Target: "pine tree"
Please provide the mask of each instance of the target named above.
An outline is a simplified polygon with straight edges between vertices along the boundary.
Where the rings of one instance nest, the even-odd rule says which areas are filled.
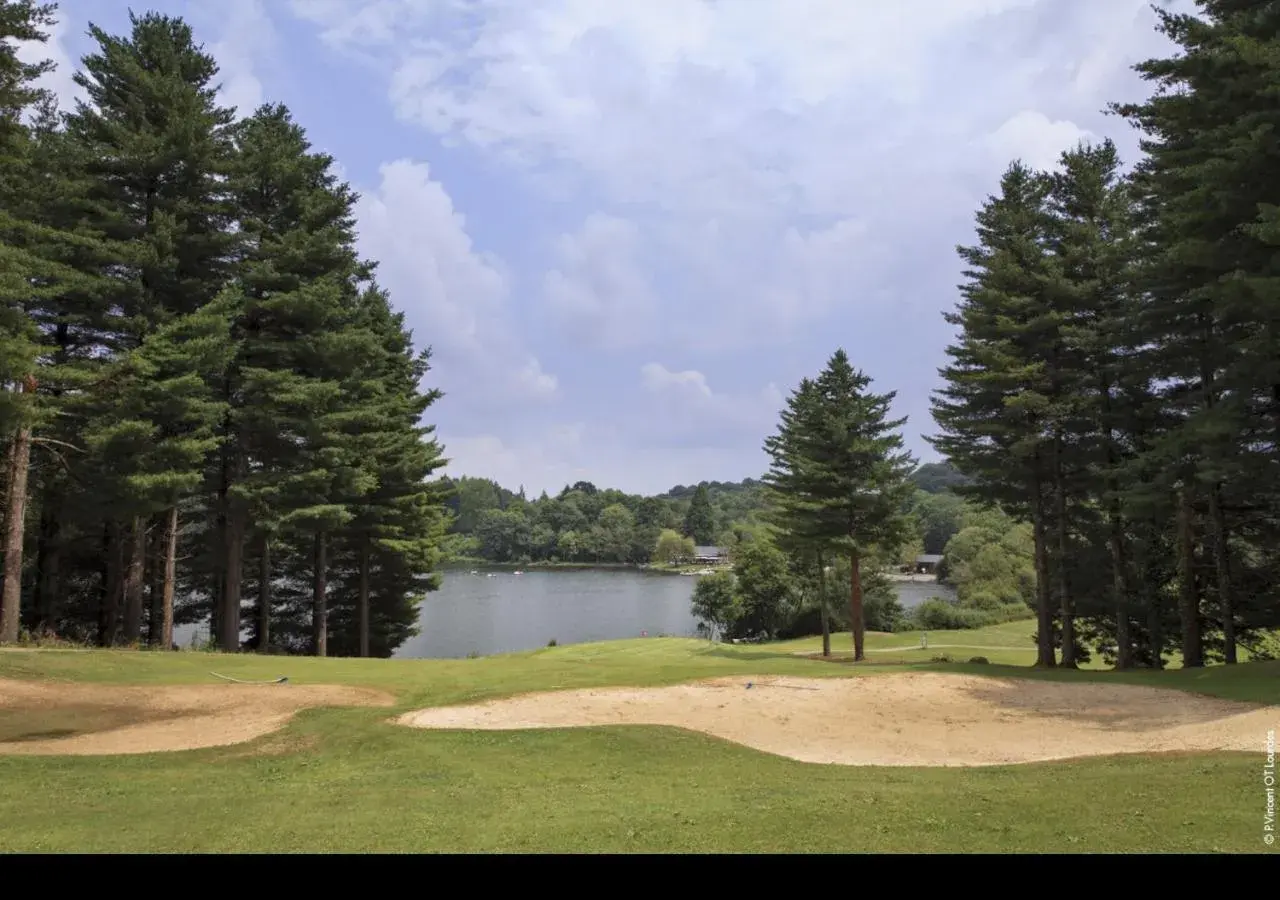
[[[151,13],[132,17],[129,37],[116,37],[90,25],[98,50],[86,57],[76,79],[90,99],[67,119],[68,136],[79,145],[89,181],[87,221],[99,235],[115,244],[120,253],[111,272],[116,293],[107,301],[121,312],[120,328],[106,349],[121,357],[136,351],[156,329],[198,312],[215,298],[228,279],[238,240],[233,231],[225,187],[230,151],[228,126],[233,113],[216,105],[216,62],[195,43],[190,27],[180,20]],[[114,641],[122,611],[132,640],[145,572],[145,523],[135,516],[123,522],[110,511],[105,511],[104,553],[99,641]],[[130,511],[146,506],[145,497],[134,497]],[[129,563],[124,562],[125,544],[129,545]],[[118,486],[139,483],[118,479]]]
[[[1131,619],[1134,611],[1120,468],[1129,457],[1124,428],[1124,384],[1133,380],[1132,341],[1128,328],[1136,306],[1129,288],[1135,247],[1130,196],[1113,143],[1105,141],[1095,146],[1082,144],[1062,155],[1060,171],[1051,176],[1049,250],[1055,256],[1057,280],[1050,286],[1061,316],[1060,341],[1063,355],[1072,370],[1067,382],[1075,404],[1059,435],[1070,454],[1076,478],[1071,487],[1077,504],[1076,525],[1087,541],[1106,544],[1110,571],[1109,584],[1097,583],[1078,592],[1085,597],[1110,594],[1110,606],[1095,606],[1095,618],[1114,618],[1118,668],[1130,668],[1133,658]],[[1060,553],[1059,570],[1065,576],[1068,565],[1085,554],[1082,546],[1075,555]],[[1073,569],[1078,581],[1086,580],[1094,569],[1076,564]]]
[[[1275,521],[1277,491],[1257,492],[1256,485],[1275,485],[1280,462],[1280,297],[1274,272],[1275,210],[1280,203],[1280,182],[1270,134],[1280,122],[1273,99],[1280,26],[1273,4],[1256,0],[1199,0],[1200,16],[1157,10],[1160,30],[1183,50],[1176,57],[1144,61],[1137,70],[1158,89],[1146,102],[1116,108],[1144,131],[1147,156],[1138,167],[1136,182],[1145,199],[1148,251],[1142,282],[1149,299],[1142,320],[1147,358],[1156,379],[1167,386],[1160,397],[1181,419],[1153,450],[1172,474],[1183,497],[1182,554],[1194,553],[1195,509],[1203,498],[1212,558],[1213,624],[1220,628],[1226,662],[1236,662],[1239,631],[1267,618],[1275,603],[1261,604],[1240,589],[1241,560],[1235,558],[1242,537]],[[1200,616],[1191,558],[1183,559],[1184,664],[1200,664]]]
[[[39,459],[33,463],[32,449],[43,448],[46,462],[61,459],[67,443],[60,429],[58,398],[69,382],[67,355],[61,351],[76,320],[59,314],[73,295],[80,309],[91,308],[93,278],[76,266],[99,245],[75,232],[74,223],[59,215],[71,194],[59,136],[53,97],[35,87],[34,80],[51,69],[52,63],[23,64],[17,57],[12,40],[45,41],[45,29],[53,23],[53,7],[22,0],[0,1],[0,447],[5,448],[4,568],[0,598],[0,641],[15,640],[19,629],[28,500],[41,480]]]
[[[0,446],[6,447],[4,522],[4,563],[0,591],[0,643],[16,641],[19,629],[29,465],[35,402],[37,345],[38,334],[26,308],[33,288],[48,275],[48,264],[22,246],[31,227],[20,218],[24,202],[23,193],[30,181],[31,138],[22,118],[41,97],[33,83],[51,64],[26,64],[18,60],[13,40],[46,40],[44,29],[52,23],[52,6],[36,6],[31,0],[0,0]]]
[[[421,392],[418,385],[429,370],[429,350],[414,356],[409,333],[403,327],[403,314],[392,314],[386,294],[373,286],[362,295],[359,325],[379,339],[379,351],[366,359],[361,386],[353,392],[362,415],[349,423],[363,464],[376,487],[352,501],[353,520],[336,536],[351,563],[337,590],[335,653],[385,656],[416,631],[419,601],[439,586],[438,566],[444,525],[442,485],[431,477],[444,463],[439,445],[432,437],[433,427],[419,424],[424,413],[442,395],[436,390]]]
[[[767,518],[777,530],[777,543],[785,550],[798,555],[811,557],[816,573],[824,656],[830,656],[830,612],[826,604],[825,561],[832,548],[827,534],[819,527],[815,495],[821,485],[814,480],[822,474],[814,470],[809,458],[819,452],[812,442],[820,439],[823,410],[817,385],[811,378],[804,378],[788,399],[786,408],[781,411],[778,432],[765,440],[764,448],[771,458],[770,469],[763,479],[770,508]]]
[[[902,448],[901,427],[907,419],[889,420],[888,411],[896,392],[870,393],[871,378],[852,368],[844,350],[837,350],[814,383],[821,414],[805,421],[814,431],[803,441],[804,467],[812,481],[811,534],[820,537],[822,544],[844,551],[850,562],[850,609],[855,661],[864,659],[864,620],[860,560],[877,551],[891,555],[908,535],[909,525],[903,511],[914,486],[907,480],[916,463]]]
[[[34,284],[48,269],[47,263],[27,248],[33,226],[24,214],[30,214],[26,193],[31,190],[34,149],[29,127],[23,120],[43,98],[33,83],[53,66],[48,60],[34,65],[19,60],[13,41],[45,41],[48,35],[42,30],[53,24],[53,6],[36,4],[31,0],[0,0],[0,239],[0,389],[0,433],[6,446],[30,419],[33,399],[20,388],[35,373],[38,352],[37,331],[27,309]]]
[[[943,314],[948,323],[961,328],[956,340],[946,351],[952,362],[939,370],[946,384],[933,397],[933,416],[942,433],[929,440],[971,483],[956,489],[959,493],[1000,507],[1012,517],[1033,522],[1037,580],[1037,667],[1055,667],[1053,610],[1051,606],[1047,499],[1054,475],[1046,443],[1052,430],[1051,385],[1043,359],[1043,335],[1037,318],[1048,303],[1046,294],[1054,275],[1046,250],[1048,231],[1046,204],[1050,186],[1047,179],[1015,161],[1002,176],[1000,196],[989,198],[977,215],[978,245],[958,248],[967,267],[957,310]]]
[[[310,504],[304,448],[310,411],[330,403],[336,386],[314,367],[325,352],[326,332],[341,320],[342,295],[367,271],[354,253],[353,193],[334,176],[332,157],[312,152],[304,131],[283,105],[265,106],[237,126],[231,190],[245,246],[235,290],[238,301],[233,331],[236,353],[218,382],[229,409],[222,427],[222,453],[211,476],[212,490],[224,514],[216,566],[221,589],[218,615],[220,644],[225,650],[239,647],[244,545],[248,538],[256,547],[258,598],[251,643],[264,651],[271,645],[271,543],[281,537],[284,520]]]
[[[107,477],[97,483],[119,514],[127,511],[131,529],[128,572],[124,584],[123,636],[127,643],[140,639],[144,616],[143,593],[147,550],[146,523],[155,516],[164,522],[160,609],[160,633],[154,642],[167,649],[172,645],[176,558],[180,506],[202,485],[204,462],[218,447],[213,427],[223,414],[223,405],[211,390],[212,374],[221,370],[230,351],[228,303],[223,299],[152,330],[137,349],[119,360],[111,377],[113,388],[110,397],[99,398],[105,408],[85,433],[86,445],[107,463]]]

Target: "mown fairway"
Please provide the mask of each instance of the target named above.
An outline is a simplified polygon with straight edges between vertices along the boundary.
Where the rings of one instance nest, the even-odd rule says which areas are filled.
[[[207,750],[129,756],[0,758],[0,849],[8,851],[824,851],[1262,851],[1261,754],[1216,754],[1103,758],[1062,763],[963,769],[860,768],[801,764],[686,731],[641,726],[532,732],[430,732],[389,725],[390,709],[305,710],[284,730],[251,743]],[[383,661],[92,651],[0,651],[0,678],[145,684],[214,682],[211,671],[251,680],[287,675],[292,683],[374,685],[396,693],[397,711],[571,686],[660,684],[734,674],[851,675],[850,666],[798,659],[794,651],[815,649],[815,640],[762,647],[728,647],[687,640],[651,639],[566,647],[505,657],[455,661]],[[1109,679],[1187,689],[1239,700],[1280,703],[1280,664],[1268,663],[1161,673],[1035,673],[1021,668],[928,662],[859,668],[860,674],[888,677],[907,668],[1072,679]],[[1014,628],[946,634],[952,658],[1001,657],[987,648],[1010,642]],[[0,711],[0,738],[19,739],[53,713]],[[905,647],[913,635],[876,635],[873,647]],[[86,727],[111,727],[111,717]]]

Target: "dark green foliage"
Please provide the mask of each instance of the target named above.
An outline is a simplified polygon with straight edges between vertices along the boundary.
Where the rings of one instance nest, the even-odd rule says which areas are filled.
[[[526,500],[486,478],[463,477],[443,480],[449,494],[448,556],[458,561],[479,560],[526,565],[541,562],[586,564],[637,565],[651,563],[663,530],[681,531],[698,488],[678,487],[660,496],[642,497],[583,483],[566,487],[557,495]],[[741,483],[703,482],[718,547],[732,547],[765,507],[759,484],[749,479]]]
[[[852,631],[848,607],[849,561],[838,557],[830,563],[825,578],[820,579],[814,565],[792,557],[792,576],[798,605],[795,616],[778,632],[781,639],[819,634],[822,626],[821,617],[824,600],[830,629],[837,631]],[[902,606],[893,583],[880,568],[863,566],[862,573],[864,627],[871,632],[892,632],[902,630],[909,625],[909,616]]]
[[[50,263],[31,248],[33,225],[27,196],[34,182],[35,144],[22,118],[43,99],[33,82],[50,67],[51,63],[27,64],[18,59],[13,41],[45,40],[47,27],[52,23],[52,7],[25,0],[0,0],[0,439],[7,446],[18,423],[29,421],[36,397],[17,391],[17,385],[35,372],[38,353],[38,333],[29,311],[33,282],[52,275]]]
[[[734,624],[735,636],[774,638],[784,623],[794,615],[795,598],[792,580],[788,571],[786,557],[776,547],[764,542],[757,542],[741,549],[733,563],[738,614]]]
[[[942,554],[950,540],[959,530],[965,507],[964,499],[950,492],[928,493],[921,490],[910,500],[909,511],[915,520],[921,543],[921,551],[926,554]]]
[[[758,541],[742,547],[735,557],[732,569],[701,577],[695,586],[692,604],[693,615],[713,633],[727,640],[769,640],[792,632],[801,614],[800,584],[789,569],[787,557],[774,545],[766,541]]]
[[[420,387],[430,366],[354,249],[353,193],[332,174],[333,159],[313,151],[284,107],[268,105],[238,125],[216,102],[218,67],[180,18],[132,14],[126,36],[88,28],[96,46],[75,76],[89,98],[65,117],[29,86],[46,67],[19,66],[7,40],[0,43],[0,379],[34,386],[21,395],[0,390],[0,436],[6,448],[17,425],[31,438],[29,565],[22,570],[22,623],[75,639],[163,643],[167,622],[207,621],[220,648],[240,649],[245,600],[252,615],[249,644],[261,650],[389,656],[414,631],[421,599],[437,586],[447,487],[437,479],[443,453],[423,418],[440,393]],[[5,0],[0,3],[0,38],[37,39],[50,22],[48,8]]]
[[[1136,67],[1157,89],[1147,101],[1116,108],[1144,131],[1144,156],[1127,179],[1110,142],[1067,149],[1052,176],[1012,165],[1000,191],[979,213],[979,247],[962,252],[971,268],[959,310],[948,318],[961,329],[934,408],[942,434],[934,443],[974,483],[959,488],[1031,524],[1034,565],[1016,579],[1036,584],[1041,664],[1052,664],[1054,643],[1068,666],[1092,648],[1118,667],[1163,665],[1162,655],[1179,649],[1187,667],[1220,658],[1234,663],[1238,643],[1258,643],[1280,620],[1276,580],[1280,512],[1280,297],[1274,265],[1280,170],[1274,147],[1280,18],[1273,3],[1256,0],[1200,0],[1196,16],[1157,10],[1161,31],[1179,46],[1179,54]],[[968,538],[962,530],[948,547],[948,578]],[[967,565],[995,572],[997,560],[977,554]]]
[[[733,629],[740,615],[733,574],[729,571],[721,571],[699,579],[694,588],[691,608],[693,616],[707,627],[712,637],[719,636],[726,638],[734,638]]]
[[[921,491],[927,494],[945,494],[951,492],[954,488],[963,486],[970,483],[971,479],[964,475],[948,462],[922,464],[910,475],[910,481]]]
[[[908,513],[908,502],[916,488],[907,480],[915,463],[902,449],[900,430],[906,419],[890,420],[887,413],[894,393],[880,395],[869,392],[870,378],[853,368],[843,350],[837,350],[817,379],[803,379],[780,415],[779,430],[764,441],[772,462],[765,480],[771,507],[768,519],[777,532],[776,539],[804,566],[812,566],[816,573],[818,610],[823,627],[823,653],[829,654],[827,561],[844,556],[850,566],[842,581],[849,586],[849,622],[853,635],[855,659],[862,660],[865,623],[863,567],[873,574],[885,560],[895,557],[902,545],[910,541],[914,523]]]
[[[700,483],[694,493],[684,520],[683,533],[694,540],[695,545],[709,545],[715,537],[715,521],[711,507],[707,485]]]

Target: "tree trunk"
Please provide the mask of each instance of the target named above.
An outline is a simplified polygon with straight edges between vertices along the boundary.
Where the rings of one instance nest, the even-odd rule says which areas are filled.
[[[271,576],[270,537],[264,533],[260,538],[258,597],[258,636],[257,648],[260,653],[269,653],[270,641],[271,607]]]
[[[146,541],[145,518],[135,515],[131,527],[129,562],[125,575],[124,596],[123,636],[126,644],[131,645],[140,640],[142,623]]]
[[[164,569],[166,528],[158,523],[153,523],[151,530],[154,536],[148,543],[150,548],[147,566],[148,577],[147,632],[149,646],[162,649]],[[163,521],[167,526],[167,514]]]
[[[854,650],[854,661],[860,661],[864,659],[864,645],[865,631],[862,588],[860,576],[859,557],[859,551],[855,550],[850,553],[851,572],[850,595],[850,610]]]
[[[225,522],[224,570],[222,604],[218,632],[218,647],[225,652],[238,652],[241,645],[241,603],[242,597],[244,532],[242,512],[232,502],[232,507],[228,511]]]
[[[1163,652],[1164,634],[1161,608],[1158,595],[1153,593],[1148,606],[1148,640],[1152,648],[1153,662],[1153,667],[1158,670],[1162,670],[1164,666]]]
[[[1229,537],[1220,498],[1220,485],[1214,484],[1208,494],[1210,518],[1213,530],[1213,553],[1224,642],[1224,656],[1226,664],[1234,664],[1238,662],[1235,618],[1229,560]]]
[[[1033,480],[1032,513],[1033,517],[1034,563],[1036,573],[1037,625],[1037,667],[1056,668],[1053,634],[1053,617],[1050,599],[1049,577],[1044,516],[1044,504],[1040,481],[1038,476]]]
[[[1065,480],[1062,469],[1060,436],[1055,436],[1053,447],[1054,488],[1055,508],[1055,531],[1057,555],[1057,563],[1054,574],[1062,623],[1062,651],[1060,665],[1065,668],[1077,669],[1073,605],[1069,590],[1068,577],[1068,529]]]
[[[164,650],[172,650],[173,644],[175,580],[176,580],[176,558],[179,523],[178,508],[174,506],[168,510],[167,523],[165,535],[164,575],[162,588],[161,645]]]
[[[23,426],[17,430],[10,448],[3,575],[3,586],[0,595],[0,644],[17,642],[19,635],[23,554],[28,478],[32,432],[29,427]],[[24,392],[30,389],[24,384]]]
[[[826,584],[826,573],[822,554],[818,553],[817,558],[819,585],[819,601],[822,637],[822,654],[824,658],[829,658],[831,654],[830,637],[830,619],[827,605]]]
[[[361,544],[359,567],[358,601],[359,629],[359,657],[369,657],[370,643],[369,575],[370,559],[369,548],[367,538]]]
[[[1194,572],[1194,511],[1189,485],[1184,485],[1180,492],[1180,501],[1178,518],[1179,570],[1180,579],[1179,612],[1181,621],[1183,668],[1204,666],[1200,620],[1199,595]]]
[[[1154,589],[1148,571],[1150,556],[1146,541],[1140,538],[1135,543],[1135,568],[1137,575],[1137,587],[1141,605],[1147,610],[1147,621],[1148,643],[1152,658],[1152,666],[1158,670],[1163,669],[1164,663],[1163,656],[1164,638],[1163,615],[1159,592]]]
[[[1110,525],[1110,551],[1112,567],[1112,578],[1113,600],[1115,605],[1117,650],[1116,669],[1130,669],[1133,664],[1133,651],[1124,567],[1123,544],[1123,525],[1119,514],[1113,506]]]
[[[42,632],[51,632],[55,630],[59,611],[59,600],[61,589],[61,566],[62,546],[61,523],[61,498],[56,489],[50,488],[42,499],[41,519],[36,564],[35,608],[37,629]]]
[[[1108,496],[1110,534],[1109,538],[1112,573],[1113,602],[1115,607],[1117,647],[1116,668],[1122,670],[1131,668],[1133,664],[1133,644],[1125,573],[1124,544],[1124,522],[1118,483],[1115,475],[1119,455],[1116,444],[1112,410],[1112,386],[1104,371],[1100,386],[1102,417],[1100,424],[1105,436],[1106,464],[1107,469],[1106,488]]]
[[[118,631],[122,596],[124,559],[124,545],[119,524],[110,520],[104,527],[104,540],[102,582],[100,600],[98,641],[100,646],[109,647],[115,644]]]
[[[1280,384],[1274,384],[1272,387],[1272,418],[1274,427],[1273,450],[1274,454],[1280,454]],[[1270,344],[1274,347],[1280,346],[1280,339],[1273,335]]]
[[[327,617],[326,594],[327,586],[326,537],[323,531],[315,534],[314,547],[313,620],[313,642],[315,656],[323,657],[327,656]]]

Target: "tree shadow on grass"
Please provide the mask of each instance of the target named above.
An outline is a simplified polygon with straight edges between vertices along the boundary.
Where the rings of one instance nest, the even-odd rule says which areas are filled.
[[[1048,719],[1075,720],[1106,731],[1155,732],[1182,726],[1206,725],[1265,708],[1262,704],[1228,700],[1181,691],[1175,685],[1136,685],[1098,677],[1039,677],[1038,671],[1004,666],[965,666],[962,674],[989,676],[962,689],[971,697],[1001,708]],[[933,670],[958,674],[957,667],[938,668]]]
[[[714,645],[697,651],[699,655],[735,660],[793,659],[800,659],[790,652],[778,650],[769,650],[764,648],[749,650],[738,649],[730,650],[717,645]]]

